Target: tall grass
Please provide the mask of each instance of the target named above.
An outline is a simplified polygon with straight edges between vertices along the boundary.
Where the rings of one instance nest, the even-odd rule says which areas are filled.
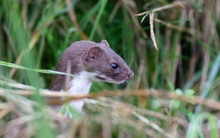
[[[0,79],[11,83],[12,80],[18,83],[26,84],[35,87],[35,94],[31,99],[40,104],[33,113],[41,114],[42,118],[34,121],[35,130],[40,132],[33,136],[40,137],[55,137],[54,128],[50,126],[48,115],[44,110],[45,106],[44,100],[39,94],[39,88],[48,88],[52,77],[51,73],[58,73],[44,70],[54,70],[61,54],[70,44],[76,41],[84,39],[88,39],[99,42],[103,39],[107,40],[112,48],[125,60],[135,73],[135,78],[123,85],[101,84],[96,82],[92,87],[91,92],[120,89],[130,90],[147,89],[158,89],[179,95],[190,96],[198,96],[204,99],[211,99],[219,101],[219,71],[220,65],[219,57],[220,43],[219,38],[220,12],[218,8],[220,4],[219,0],[193,1],[184,1],[184,2],[164,0],[136,1],[131,0],[123,1],[115,1],[101,0],[91,1],[87,0],[81,1],[70,1],[72,0],[61,1],[57,0],[53,1],[48,0],[28,1],[22,0],[18,1],[10,0],[2,0],[0,4],[0,60],[5,62],[0,62]],[[94,132],[91,136],[100,136],[100,133],[117,137],[122,137],[128,135],[143,137],[147,136],[152,137],[157,136],[164,137],[181,137],[185,133],[187,137],[203,137],[204,131],[199,125],[204,124],[203,120],[208,120],[213,128],[210,132],[212,137],[218,137],[218,130],[215,123],[218,118],[216,110],[207,108],[198,104],[193,106],[180,100],[173,99],[153,98],[145,96],[139,97],[131,96],[118,98],[114,97],[111,102],[101,99],[98,105],[104,104],[108,109],[102,106],[100,108],[95,106],[91,103],[87,105],[88,110],[87,119],[91,119],[90,124],[94,123]],[[177,124],[158,119],[143,113],[143,112],[151,111],[172,118],[180,118],[189,124],[184,128]],[[115,100],[118,100],[127,106],[123,108],[129,110],[127,114],[123,112],[119,117],[114,117],[102,112],[102,110],[110,114],[116,110],[111,104],[115,104],[116,107],[123,111]],[[96,118],[99,117],[110,122],[111,126],[106,126],[106,124]],[[152,28],[154,34],[158,50],[155,49],[152,36]],[[79,118],[76,124],[86,124],[84,118]],[[147,11],[147,12],[140,16],[136,16],[136,14]],[[154,18],[150,19],[152,12],[154,12]],[[5,90],[8,86],[0,84]],[[89,135],[92,132],[86,129],[81,129],[87,131]],[[108,127],[109,131],[102,132],[101,129],[106,130]],[[122,120],[124,115],[128,121]],[[148,121],[143,118],[141,117],[148,117]],[[117,124],[112,129],[113,123]],[[149,23],[153,23],[153,29]],[[95,110],[101,112],[96,114]],[[158,126],[160,129],[151,126]],[[112,130],[112,134],[107,133]],[[135,114],[132,110],[136,110]],[[112,121],[112,118],[117,119]]]

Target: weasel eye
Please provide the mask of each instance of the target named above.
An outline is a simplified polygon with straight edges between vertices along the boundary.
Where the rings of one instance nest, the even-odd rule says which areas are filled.
[[[112,63],[111,66],[113,69],[119,68],[117,67],[119,66],[115,63]]]

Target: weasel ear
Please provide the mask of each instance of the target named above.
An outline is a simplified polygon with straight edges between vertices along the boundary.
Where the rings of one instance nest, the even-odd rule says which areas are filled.
[[[100,56],[103,51],[100,47],[94,47],[92,48],[88,51],[88,52],[84,54],[82,58],[84,64],[85,63],[89,61],[89,60],[94,59]]]
[[[105,45],[110,47],[107,41],[106,40],[102,40],[101,43]]]

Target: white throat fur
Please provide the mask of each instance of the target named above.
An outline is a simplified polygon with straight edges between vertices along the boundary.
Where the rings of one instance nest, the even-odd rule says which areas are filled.
[[[78,76],[73,78],[70,82],[70,84],[68,92],[70,94],[88,94],[90,90],[92,83],[92,78],[94,78],[96,74],[97,73],[93,73],[85,72],[86,71],[79,73],[79,75]],[[83,104],[84,106],[85,99],[80,99],[82,100],[76,100],[69,102],[70,106],[71,106],[77,110],[77,111],[81,112],[82,110]]]

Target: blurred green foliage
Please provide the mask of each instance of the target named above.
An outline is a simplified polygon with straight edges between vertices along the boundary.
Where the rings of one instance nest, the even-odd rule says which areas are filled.
[[[63,51],[73,42],[84,39],[89,39],[98,42],[105,38],[114,50],[123,57],[128,64],[135,72],[135,78],[128,84],[132,88],[152,88],[169,89],[170,84],[175,88],[182,88],[186,89],[193,88],[200,90],[206,81],[210,71],[219,52],[218,30],[219,22],[218,18],[219,13],[214,12],[215,8],[210,8],[210,5],[215,5],[215,1],[210,3],[206,2],[203,3],[198,1],[193,2],[185,9],[180,6],[175,6],[168,9],[155,12],[154,23],[154,31],[159,49],[158,51],[154,48],[150,35],[150,29],[148,15],[140,24],[142,16],[135,16],[137,13],[170,4],[170,1],[153,1],[149,2],[145,1],[109,1],[105,0],[93,1],[45,1],[41,0],[31,1],[22,1],[11,1],[8,6],[2,0],[1,9],[1,60],[4,61],[21,64],[20,60],[22,61],[34,57],[33,61],[28,62],[34,65],[33,68],[46,69],[54,69]],[[40,74],[41,79],[34,79],[44,85],[39,86],[47,88],[50,82],[51,75],[44,75]],[[16,70],[13,74],[11,70],[9,77],[21,82],[25,82],[24,77],[20,71]],[[33,56],[26,58],[28,53],[32,53]],[[11,9],[17,9],[16,13],[11,12]],[[162,20],[164,23],[157,22],[156,19]],[[4,71],[4,77],[9,76]],[[14,19],[17,24],[12,24]],[[217,78],[218,72],[213,78]]]

